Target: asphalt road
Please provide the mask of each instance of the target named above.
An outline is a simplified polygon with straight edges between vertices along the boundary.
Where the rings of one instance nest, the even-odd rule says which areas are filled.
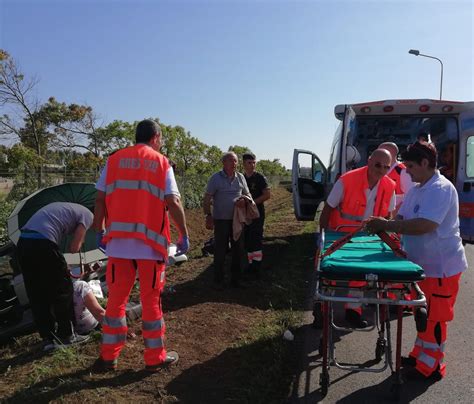
[[[455,308],[455,318],[448,326],[448,335],[445,362],[447,366],[446,378],[438,382],[416,381],[408,380],[402,386],[400,403],[474,403],[474,245],[468,245],[466,251],[470,268],[462,275],[460,290]],[[313,318],[311,312],[312,304],[308,298],[308,310],[305,314],[305,324],[296,334],[304,348],[301,361],[301,370],[296,378],[290,403],[378,403],[393,402],[391,370],[387,369],[380,373],[350,372],[330,366],[330,384],[328,393],[324,398],[321,394],[319,380],[321,369],[321,358],[318,352],[320,331],[310,326]],[[362,363],[375,358],[376,330],[369,332],[352,332],[340,336],[340,340],[336,342],[336,359],[340,362]],[[416,336],[415,324],[412,316],[406,316],[403,322],[402,355],[408,355]],[[393,347],[395,352],[396,322],[394,319],[391,323]],[[335,317],[341,317],[343,311],[339,310]]]

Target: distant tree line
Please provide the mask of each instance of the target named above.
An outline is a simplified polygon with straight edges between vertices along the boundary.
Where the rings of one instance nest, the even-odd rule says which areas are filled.
[[[16,202],[38,189],[63,181],[96,181],[107,156],[115,150],[133,144],[136,122],[127,122],[118,120],[105,124],[90,105],[67,104],[51,97],[45,102],[40,102],[35,94],[35,88],[38,83],[36,78],[25,78],[17,62],[4,50],[0,50],[0,176],[13,178],[16,185],[5,200],[0,194],[0,241],[5,219]],[[221,168],[221,158],[223,151],[216,146],[210,146],[202,142],[181,126],[166,125],[156,117],[150,117],[160,123],[163,133],[163,146],[161,151],[176,164],[176,174],[186,208],[199,206],[208,177]],[[273,160],[259,160],[258,170],[270,177],[285,177],[289,174],[277,158]],[[233,145],[227,150],[236,152],[239,156],[250,149],[243,146]]]

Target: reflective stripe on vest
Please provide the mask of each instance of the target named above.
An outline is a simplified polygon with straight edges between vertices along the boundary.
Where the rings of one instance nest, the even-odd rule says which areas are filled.
[[[345,219],[360,222],[362,222],[364,218],[363,216],[358,216],[345,213],[341,210],[340,206],[338,206],[337,209],[339,212],[341,217]]]
[[[144,338],[144,344],[146,348],[161,348],[165,345],[164,344],[163,338]]]
[[[168,243],[167,238],[163,236],[152,230],[147,228],[145,224],[139,223],[112,222],[108,228],[106,229],[107,233],[115,231],[133,233],[140,233],[144,234],[146,238],[151,240],[167,249]]]
[[[107,326],[111,328],[118,328],[127,327],[126,317],[117,318],[106,316],[104,316],[103,323],[103,325]]]
[[[165,193],[162,189],[144,180],[116,180],[106,186],[106,195],[110,195],[117,189],[138,190],[142,190],[146,191],[163,201],[164,201]]]
[[[143,321],[143,325],[142,326],[143,330],[150,331],[155,331],[159,330],[163,327],[164,323],[163,319],[159,319],[161,320],[149,321]]]
[[[111,334],[103,333],[102,338],[102,344],[116,344],[127,341],[126,340],[126,334]]]

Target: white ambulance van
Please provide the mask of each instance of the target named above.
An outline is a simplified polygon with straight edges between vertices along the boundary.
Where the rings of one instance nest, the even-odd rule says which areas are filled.
[[[340,175],[351,169],[364,166],[370,153],[381,143],[390,141],[397,144],[401,153],[410,144],[416,141],[421,135],[430,137],[431,141],[435,143],[439,156],[438,167],[446,164],[443,157],[448,149],[452,154],[453,181],[459,194],[460,210],[460,224],[461,236],[465,242],[474,243],[474,102],[466,102],[421,99],[389,100],[346,105],[336,105],[335,116],[340,122],[331,147],[329,163],[326,167],[319,157],[311,151],[294,149],[292,175],[293,199],[296,218],[300,220],[313,220],[320,203],[324,201],[335,182]]]

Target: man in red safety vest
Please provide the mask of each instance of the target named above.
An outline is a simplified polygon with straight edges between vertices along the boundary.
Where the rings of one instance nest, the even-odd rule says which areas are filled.
[[[348,171],[339,178],[332,189],[327,199],[320,218],[320,228],[343,232],[348,232],[355,229],[355,226],[360,225],[366,219],[373,215],[388,217],[395,208],[396,201],[395,192],[395,182],[385,175],[391,167],[391,155],[387,150],[377,149],[369,157],[367,166]],[[346,311],[345,316],[347,321],[355,328],[367,328],[367,321],[362,319],[362,309],[359,303],[349,303],[345,305]],[[349,286],[355,288],[364,286],[365,282],[361,281],[350,281]],[[353,291],[350,296],[362,295],[362,291]]]
[[[403,247],[409,259],[424,268],[426,279],[417,283],[427,298],[428,319],[426,329],[418,331],[414,346],[408,357],[402,358],[402,365],[408,368],[405,375],[408,378],[424,377],[437,380],[445,376],[446,366],[443,362],[447,331],[447,323],[453,319],[455,303],[459,288],[461,273],[467,269],[467,262],[459,231],[458,204],[458,196],[454,185],[436,170],[437,152],[434,144],[422,141],[418,141],[411,145],[402,154],[402,158],[413,181],[418,183],[408,193],[395,221],[382,218],[370,218],[366,223],[367,232],[390,231],[401,234]]]
[[[169,212],[179,232],[179,240],[177,244],[177,255],[188,251],[189,243],[184,211],[181,202],[173,171],[166,157],[159,153],[161,145],[161,128],[154,120],[143,120],[136,127],[136,144],[118,151],[110,156],[97,184],[97,193],[94,223],[100,242],[106,244],[106,252],[109,257],[107,267],[106,277],[109,294],[106,311],[102,326],[103,332],[100,359],[95,363],[100,370],[116,370],[119,353],[125,344],[128,329],[125,314],[125,307],[131,290],[138,274],[140,285],[140,297],[142,305],[142,333],[145,345],[144,356],[146,370],[153,372],[166,365],[176,362],[178,358],[177,352],[166,352],[164,345],[165,326],[161,306],[161,295],[165,282],[165,267],[168,257],[168,246],[170,239]]]

